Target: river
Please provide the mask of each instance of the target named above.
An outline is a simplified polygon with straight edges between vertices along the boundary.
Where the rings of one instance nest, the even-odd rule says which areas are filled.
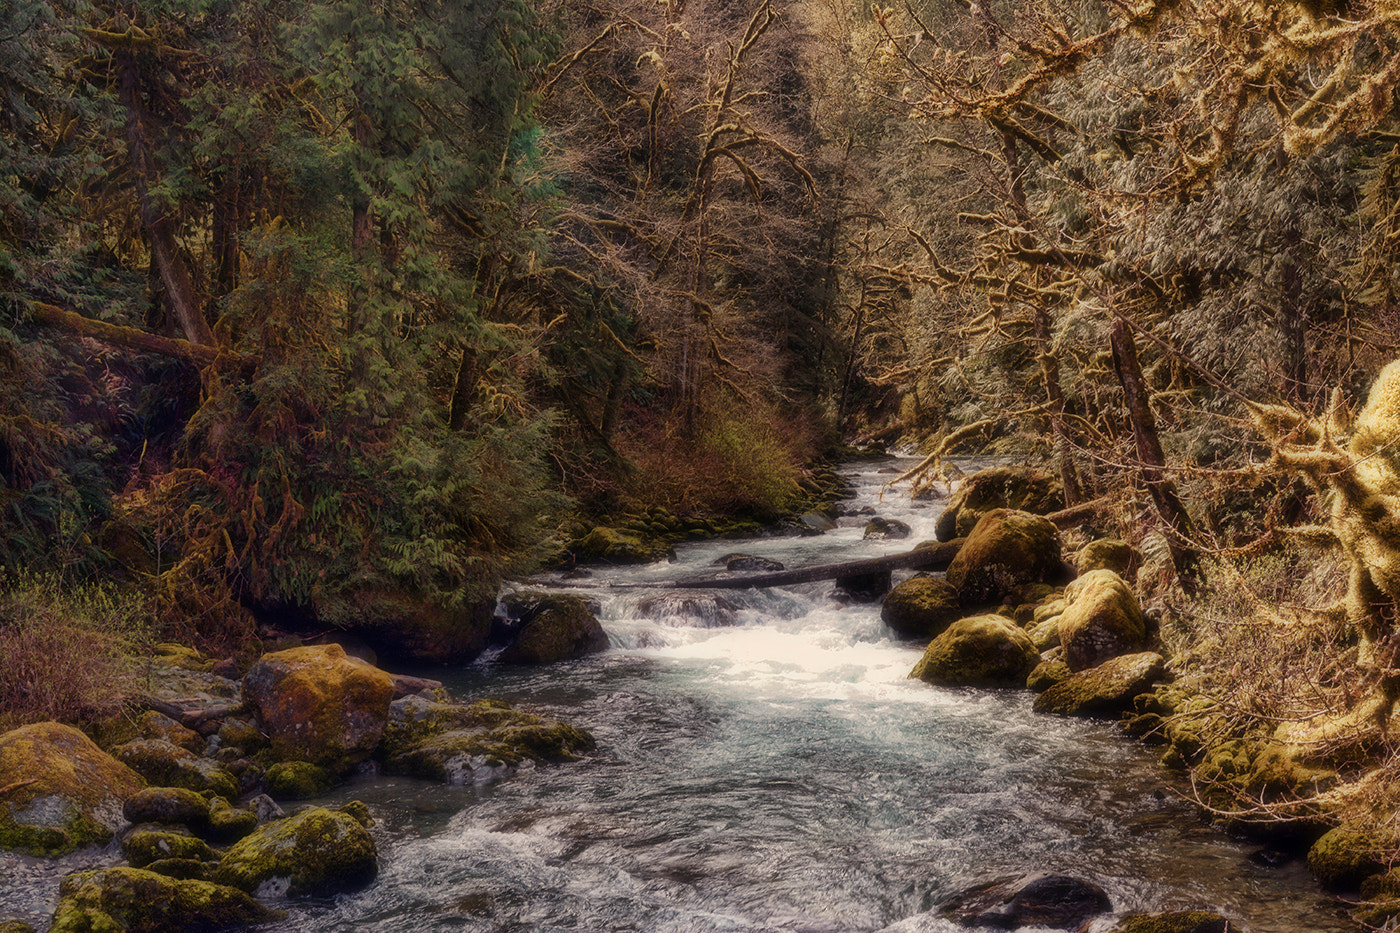
[[[869,506],[912,525],[910,541],[867,542],[855,517],[823,535],[682,545],[676,563],[596,571],[581,592],[597,601],[612,648],[583,661],[527,671],[481,662],[445,676],[456,698],[500,697],[590,729],[599,741],[596,754],[577,764],[543,768],[488,786],[451,788],[400,779],[363,778],[324,802],[364,799],[378,819],[382,872],[368,890],[331,901],[289,904],[290,919],[269,929],[289,931],[591,931],[807,933],[947,933],[960,928],[936,915],[936,904],[954,893],[999,876],[1045,869],[1092,880],[1108,890],[1117,913],[1185,908],[1216,909],[1257,933],[1330,933],[1354,929],[1298,861],[1272,870],[1250,862],[1257,846],[1233,840],[1201,821],[1149,750],[1107,725],[1035,715],[1027,692],[935,688],[906,678],[922,649],[893,638],[874,605],[842,604],[829,581],[773,590],[725,593],[723,600],[669,615],[646,609],[647,592],[608,585],[660,582],[707,571],[721,554],[740,551],[797,565],[898,552],[931,535],[939,503],[915,504],[895,492],[879,496],[890,463],[849,467],[856,494],[847,509]]]

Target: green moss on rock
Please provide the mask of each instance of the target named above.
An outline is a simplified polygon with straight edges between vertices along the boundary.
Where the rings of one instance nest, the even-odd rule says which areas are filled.
[[[932,639],[940,634],[960,616],[961,606],[957,589],[945,580],[926,576],[916,576],[896,585],[885,597],[881,612],[881,619],[899,635],[909,638]]]
[[[333,778],[327,770],[309,762],[294,761],[275,763],[268,768],[263,780],[264,786],[268,794],[277,800],[305,800],[323,796],[334,786]]]
[[[1307,865],[1323,886],[1332,891],[1356,890],[1366,878],[1384,871],[1379,859],[1381,847],[1375,838],[1366,833],[1345,827],[1337,827],[1330,830],[1317,840],[1307,854]]]
[[[643,564],[666,560],[674,560],[675,552],[669,540],[653,538],[605,526],[597,526],[572,545],[571,550],[578,561],[626,565]]]
[[[141,739],[118,746],[112,750],[113,756],[131,768],[153,785],[185,788],[198,792],[208,792],[232,800],[238,797],[240,789],[238,780],[215,760],[197,756],[183,748],[161,739]]]
[[[1089,718],[1115,718],[1131,708],[1134,698],[1147,691],[1165,675],[1165,659],[1154,651],[1113,658],[1094,668],[1073,673],[1038,696],[1032,707],[1037,712]]]
[[[574,594],[518,593],[506,602],[508,611],[518,621],[511,642],[498,658],[504,663],[523,665],[545,664],[579,658],[606,650],[609,645],[608,637],[586,601]]]
[[[137,829],[127,835],[122,843],[123,854],[133,867],[141,868],[164,859],[189,859],[199,861],[214,861],[218,858],[207,843],[192,835],[169,830]]]
[[[216,881],[250,892],[285,889],[290,896],[325,896],[358,889],[371,882],[378,872],[376,845],[373,838],[354,813],[316,808],[266,825],[233,845],[224,856],[215,874]]]
[[[211,933],[231,927],[280,919],[286,915],[260,905],[243,891],[203,881],[174,879],[145,869],[112,868],[71,874],[60,883],[58,903],[49,933]]]
[[[40,723],[0,734],[0,820],[0,847],[38,856],[58,856],[91,845],[104,845],[124,823],[123,803],[143,786],[139,775],[103,751],[79,730],[55,723]]]
[[[944,541],[968,535],[986,513],[996,509],[1015,509],[1037,514],[1045,514],[1064,508],[1063,492],[1059,480],[1050,473],[1017,467],[1005,466],[982,470],[963,480],[939,517],[935,529],[937,540]]]
[[[1152,914],[1134,914],[1124,917],[1109,933],[1227,933],[1236,927],[1225,917],[1211,912],[1195,910],[1187,910]]]
[[[208,827],[204,836],[215,843],[226,843],[238,840],[256,830],[259,821],[257,814],[250,810],[233,806],[223,799],[216,798],[210,805],[208,816]]]
[[[210,802],[206,797],[188,788],[164,787],[148,787],[139,791],[125,801],[123,812],[126,819],[133,823],[158,823],[186,825],[197,830],[207,824],[210,807]]]
[[[963,606],[998,604],[1024,584],[1039,582],[1052,582],[1062,578],[1065,572],[1058,529],[1045,518],[1027,512],[998,509],[984,514],[947,568],[944,578],[958,590]]]
[[[960,619],[932,641],[909,676],[930,683],[946,686],[1023,686],[1038,660],[1038,654],[1026,633],[1010,621],[1000,615],[981,615]]]
[[[1060,635],[1066,661],[1073,672],[1093,668],[1114,657],[1139,652],[1145,647],[1147,635],[1145,618],[1136,598],[1124,580],[1110,569],[1092,570],[1076,579],[1065,590],[1066,608],[1059,618]]]

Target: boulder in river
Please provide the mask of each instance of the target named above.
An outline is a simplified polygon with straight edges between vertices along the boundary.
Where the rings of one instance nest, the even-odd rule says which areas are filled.
[[[300,647],[265,655],[256,662],[244,678],[244,697],[255,709],[277,759],[308,761],[340,774],[371,756],[382,738],[394,692],[392,676],[346,653],[338,644]]]
[[[978,615],[958,620],[933,640],[909,677],[942,686],[1023,686],[1039,658],[1029,637],[1011,621],[1000,615]]]
[[[242,890],[203,881],[173,879],[149,870],[125,867],[71,873],[60,883],[59,898],[49,933],[59,933],[205,933],[283,918],[284,913],[262,906]]]
[[[230,847],[221,860],[214,881],[252,893],[285,893],[292,896],[326,896],[361,889],[376,877],[378,868],[376,844],[367,827],[369,818],[363,804],[353,803],[339,809],[316,808],[264,825]]]
[[[764,572],[781,571],[787,568],[782,562],[772,559],[744,553],[732,553],[721,556],[714,561],[715,565],[723,566],[728,572]]]
[[[864,527],[863,538],[867,540],[898,540],[908,538],[912,528],[906,523],[898,520],[881,518],[877,516],[869,521]]]
[[[586,601],[575,595],[535,592],[516,593],[502,602],[512,623],[507,628],[510,640],[498,659],[505,664],[536,665],[575,659],[606,650],[609,644],[606,634]]]
[[[945,580],[927,576],[916,576],[904,581],[892,589],[885,597],[881,613],[882,620],[899,635],[909,638],[932,639],[940,634],[960,616],[961,608],[957,590]]]
[[[1143,652],[1110,659],[1097,667],[1072,673],[1040,694],[1033,704],[1034,711],[1071,716],[1095,718],[1116,718],[1131,708],[1136,697],[1150,690],[1165,674],[1165,659],[1155,652]]]
[[[1065,508],[1060,481],[1050,473],[1019,467],[1003,466],[980,471],[963,480],[937,521],[934,534],[938,540],[945,541],[968,535],[986,513],[998,509],[1018,510],[1043,515]]]
[[[1125,916],[1107,933],[1237,933],[1242,929],[1220,914],[1198,910],[1181,910],[1154,914],[1136,913]]]
[[[969,606],[999,603],[1024,584],[1057,581],[1065,574],[1058,528],[1045,518],[1024,511],[993,510],[983,516],[949,564],[945,577],[959,592],[963,604]]]
[[[722,594],[703,590],[677,590],[646,597],[637,604],[636,613],[640,616],[673,625],[708,628],[732,626],[737,620],[738,606]]]
[[[1096,667],[1112,657],[1140,651],[1145,647],[1147,635],[1146,621],[1136,598],[1124,580],[1111,570],[1101,569],[1082,575],[1070,583],[1065,590],[1066,608],[1059,618],[1061,643],[1065,650],[1065,660],[1073,672]]]
[[[48,722],[22,727],[0,735],[0,847],[38,856],[59,856],[90,845],[105,845],[125,822],[123,802],[138,792],[144,783],[138,774],[102,750],[83,733],[69,726]]]
[[[971,889],[941,904],[938,912],[966,926],[986,926],[1007,929],[1034,927],[1061,930],[1080,930],[1092,919],[1112,910],[1112,903],[1104,889],[1093,883],[1069,876],[1053,874],[1036,874],[1027,876],[999,879]]]

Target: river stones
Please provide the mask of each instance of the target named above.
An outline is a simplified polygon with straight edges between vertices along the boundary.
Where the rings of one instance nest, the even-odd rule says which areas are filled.
[[[941,542],[968,535],[986,513],[998,509],[1018,510],[1040,515],[1064,509],[1063,492],[1059,480],[1049,473],[1020,467],[1003,466],[980,471],[962,481],[935,525],[935,536]]]
[[[503,663],[522,665],[540,665],[575,659],[606,650],[609,645],[607,636],[585,600],[575,595],[526,592],[512,595],[503,601],[508,617],[515,623],[507,629],[510,641],[498,658]]]
[[[250,893],[284,892],[291,896],[328,896],[362,888],[376,877],[378,869],[376,844],[367,827],[369,819],[364,807],[353,803],[339,809],[315,808],[265,825],[232,845],[221,859],[213,880]]]
[[[1047,582],[1061,579],[1065,572],[1058,529],[1045,518],[1022,511],[997,509],[984,514],[948,566],[945,577],[958,591],[965,606],[997,604],[1024,584]]]
[[[1026,634],[1011,621],[1000,615],[981,615],[959,619],[933,640],[909,677],[942,686],[1011,686],[1022,687],[1039,658],[1034,646]]]
[[[38,856],[58,856],[87,846],[106,844],[124,823],[123,803],[140,789],[144,783],[138,774],[106,753],[77,729],[55,723],[36,723],[0,735],[0,847]]]
[[[897,520],[874,517],[866,524],[863,531],[863,538],[867,540],[901,540],[907,538],[911,532],[911,528],[907,523]]]
[[[1111,658],[1139,651],[1145,646],[1147,635],[1146,621],[1136,598],[1124,580],[1112,570],[1100,569],[1081,575],[1065,588],[1066,607],[1059,619],[1059,629],[1066,662],[1073,672],[1096,667]]]
[[[283,918],[284,913],[264,907],[243,891],[230,887],[197,880],[179,880],[138,868],[119,867],[70,874],[60,883],[58,903],[49,933],[121,933],[205,933]]]
[[[153,785],[171,787],[182,787],[201,793],[207,791],[230,800],[236,799],[240,791],[239,781],[232,774],[212,759],[201,757],[162,739],[138,739],[112,748],[112,755],[130,767]]]
[[[1024,876],[998,879],[968,890],[943,903],[937,912],[966,926],[986,926],[1008,929],[1035,927],[1063,930],[1078,930],[1095,917],[1113,910],[1111,900],[1106,892],[1096,884],[1069,876],[1053,874],[1035,874]]]
[[[961,614],[961,606],[957,590],[944,580],[925,576],[917,576],[904,581],[890,591],[885,597],[881,612],[881,619],[900,636],[909,638],[932,639],[942,633]]]
[[[1036,698],[1032,708],[1037,712],[1092,718],[1117,718],[1132,707],[1134,699],[1147,691],[1165,675],[1165,659],[1155,652],[1143,652],[1114,658],[1093,669],[1075,672],[1049,687]]]
[[[1152,914],[1138,913],[1125,916],[1107,933],[1237,933],[1241,928],[1232,924],[1226,917],[1212,912],[1193,910],[1187,910]]]
[[[372,756],[384,732],[394,691],[393,678],[385,672],[349,655],[337,644],[301,647],[265,655],[252,666],[243,682],[245,700],[253,707],[270,741],[272,752],[278,759],[308,761],[340,774]]]

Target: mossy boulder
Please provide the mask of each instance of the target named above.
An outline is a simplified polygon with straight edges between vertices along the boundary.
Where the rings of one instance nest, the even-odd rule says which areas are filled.
[[[147,867],[152,863],[165,859],[195,860],[205,862],[216,861],[218,857],[204,840],[185,832],[179,832],[168,829],[136,828],[126,835],[122,842],[123,854],[133,867],[140,868]]]
[[[633,565],[675,560],[675,552],[669,541],[663,538],[653,538],[606,526],[597,526],[572,545],[571,550],[578,561],[622,565]]]
[[[5,921],[0,921],[0,933],[38,933],[33,926],[22,921],[14,920],[7,920]]]
[[[394,693],[394,679],[386,672],[349,655],[337,644],[300,647],[265,655],[254,664],[243,680],[244,697],[252,706],[269,739],[273,755],[280,760],[309,761],[338,774],[371,757],[383,734]]]
[[[981,471],[963,480],[948,502],[935,527],[935,536],[941,542],[968,535],[987,512],[999,509],[1017,510],[1043,515],[1064,508],[1063,490],[1058,479],[1049,473],[1005,465]]]
[[[363,809],[346,807],[339,810],[317,808],[268,824],[233,844],[222,858],[214,876],[216,881],[248,892],[283,892],[292,896],[325,896],[360,889],[372,881],[378,872],[377,849],[373,838],[363,821]]]
[[[145,784],[137,773],[105,752],[77,729],[55,723],[39,723],[0,734],[0,847],[38,856],[59,856],[90,845],[102,845],[111,840],[116,830],[124,825],[123,804]]]
[[[979,615],[958,620],[930,643],[923,656],[909,676],[926,682],[944,686],[1023,686],[1038,660],[1038,654],[1026,633],[1005,617],[998,615]]]
[[[1380,859],[1383,850],[1376,838],[1365,832],[1346,827],[1337,827],[1328,831],[1316,841],[1306,854],[1308,867],[1324,887],[1332,891],[1357,891],[1364,879],[1385,871]]]
[[[606,650],[609,645],[608,637],[585,600],[575,595],[528,592],[515,594],[504,601],[507,613],[514,623],[510,628],[511,640],[499,657],[500,662],[519,665],[537,665],[575,659]]]
[[[130,767],[154,786],[181,787],[200,792],[209,792],[232,800],[238,797],[240,790],[238,780],[215,760],[197,756],[181,747],[161,739],[140,739],[112,748],[112,755]]]
[[[184,726],[164,714],[151,709],[139,717],[137,724],[140,735],[146,738],[163,740],[197,755],[204,753],[207,743],[206,739],[197,732]]]
[[[1027,677],[1026,685],[1029,690],[1041,693],[1073,676],[1068,667],[1060,657],[1042,659]]]
[[[216,798],[209,807],[207,830],[201,834],[215,843],[226,843],[238,840],[256,830],[259,824],[258,815],[249,809],[233,806],[221,798]]]
[[[59,900],[49,933],[205,933],[284,918],[284,913],[263,907],[242,890],[203,881],[174,879],[148,870],[121,867],[70,874],[60,883]]]
[[[1046,519],[1028,512],[997,509],[984,514],[947,568],[944,578],[958,590],[963,605],[969,606],[999,603],[1018,588],[1028,583],[1056,581],[1065,574],[1058,529]]]
[[[325,795],[334,785],[335,779],[324,767],[305,761],[276,762],[268,768],[262,781],[268,794],[277,800],[306,800]]]
[[[1113,657],[1142,651],[1146,645],[1147,631],[1146,621],[1136,598],[1127,584],[1118,574],[1110,570],[1100,569],[1081,575],[1065,588],[1066,609],[1059,617],[1059,629],[1066,662],[1073,672],[1096,667]]]
[[[1131,708],[1135,698],[1151,689],[1165,674],[1165,659],[1154,651],[1115,657],[1094,668],[1071,673],[1068,677],[1048,688],[1037,697],[1033,705],[1036,712],[1091,718],[1116,718]]]
[[[594,747],[594,740],[587,732],[562,722],[516,711],[499,704],[476,704],[466,707],[418,703],[409,708],[405,700],[402,724],[391,729],[386,745],[387,755],[383,766],[386,773],[407,775],[454,784],[482,783],[503,777],[520,768],[543,764],[573,761]]]
[[[123,809],[124,817],[132,823],[154,823],[184,825],[198,830],[208,825],[210,806],[210,800],[192,789],[160,786],[144,788],[126,800]]]
[[[885,597],[881,612],[881,619],[900,636],[908,638],[931,639],[940,634],[960,616],[961,606],[957,590],[945,580],[933,577],[919,576],[904,581],[892,589]]]
[[[1125,579],[1129,579],[1135,574],[1138,562],[1138,554],[1129,544],[1117,539],[1105,538],[1091,541],[1079,550],[1074,561],[1076,568],[1081,575],[1093,570],[1106,569],[1114,572]]]
[[[1240,928],[1225,917],[1215,913],[1197,910],[1186,910],[1151,914],[1139,913],[1125,916],[1108,933],[1229,933]]]

